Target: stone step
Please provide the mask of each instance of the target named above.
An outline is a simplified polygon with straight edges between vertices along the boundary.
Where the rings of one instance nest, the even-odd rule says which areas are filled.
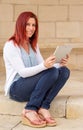
[[[21,113],[26,103],[26,102],[21,103],[19,102],[14,101],[10,99],[9,98],[4,96],[4,95],[1,94],[0,97],[0,114],[16,115],[21,115]],[[51,109],[50,110],[53,116],[60,117],[64,117],[65,115],[65,107],[67,100],[68,97],[66,96],[59,96],[55,99],[54,100],[51,105]],[[59,108],[60,106],[60,110]]]
[[[0,58],[0,72],[3,72],[5,70],[3,58],[1,53]]]
[[[53,101],[51,105],[50,111],[53,116],[55,117],[59,117],[74,118],[83,118],[83,72],[81,71],[73,71],[75,72],[71,72],[71,76],[67,83],[66,83],[64,87]],[[12,100],[7,97],[6,98],[2,92],[0,95],[0,114],[15,115],[21,115],[22,110],[24,107],[26,103],[27,102],[21,103],[17,102]]]
[[[1,71],[0,74],[0,92],[1,94],[4,90],[5,80],[5,72]]]
[[[83,96],[74,96],[76,95],[72,96],[65,96],[67,95],[62,96],[58,95],[53,101],[51,105],[50,111],[52,116],[55,117],[61,118],[64,117],[71,119],[76,119],[76,118],[80,119],[82,118],[83,120]],[[0,114],[5,115],[11,115],[20,116],[23,109],[26,104],[26,102],[22,103],[17,102],[10,99],[2,95],[0,95]]]

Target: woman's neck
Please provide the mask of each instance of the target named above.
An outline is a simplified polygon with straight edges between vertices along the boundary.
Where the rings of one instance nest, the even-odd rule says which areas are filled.
[[[28,54],[29,52],[29,43],[25,42],[22,46],[25,50]]]

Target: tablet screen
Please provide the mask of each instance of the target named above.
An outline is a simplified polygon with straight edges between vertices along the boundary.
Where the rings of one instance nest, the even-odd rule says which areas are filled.
[[[61,59],[66,57],[66,55],[70,53],[72,49],[72,46],[70,45],[60,45],[62,46],[57,46],[56,50],[55,50],[54,54],[56,57],[56,62],[58,62],[58,64],[61,60]]]

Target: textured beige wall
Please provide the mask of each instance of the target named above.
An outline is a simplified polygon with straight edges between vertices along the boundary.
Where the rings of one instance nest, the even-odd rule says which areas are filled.
[[[21,12],[26,11],[32,11],[38,16],[39,22],[39,42],[40,48],[55,48],[57,44],[58,45],[67,44],[72,44],[74,47],[79,49],[74,50],[71,56],[70,64],[72,64],[72,68],[76,68],[77,70],[78,66],[81,70],[83,67],[83,62],[81,59],[81,58],[83,59],[83,18],[83,0],[0,0],[0,52],[2,52],[2,49],[5,42],[12,34],[14,31],[14,27],[16,19]],[[80,60],[80,65],[79,63]],[[43,53],[44,55],[44,52]]]

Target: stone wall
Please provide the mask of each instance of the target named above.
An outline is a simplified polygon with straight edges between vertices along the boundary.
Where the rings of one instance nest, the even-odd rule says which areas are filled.
[[[2,52],[3,46],[6,40],[13,34],[14,30],[15,22],[19,14],[24,11],[32,11],[38,16],[39,22],[39,45],[44,56],[45,57],[47,57],[51,52],[52,54],[52,50],[56,48],[57,45],[68,44],[72,44],[74,47],[73,51],[71,55],[70,66],[73,66],[70,68],[77,69],[83,69],[83,61],[80,59],[83,59],[83,12],[83,0],[0,0],[0,55]],[[50,51],[48,51],[48,48],[50,48]],[[45,51],[43,50],[44,48],[45,50]]]

